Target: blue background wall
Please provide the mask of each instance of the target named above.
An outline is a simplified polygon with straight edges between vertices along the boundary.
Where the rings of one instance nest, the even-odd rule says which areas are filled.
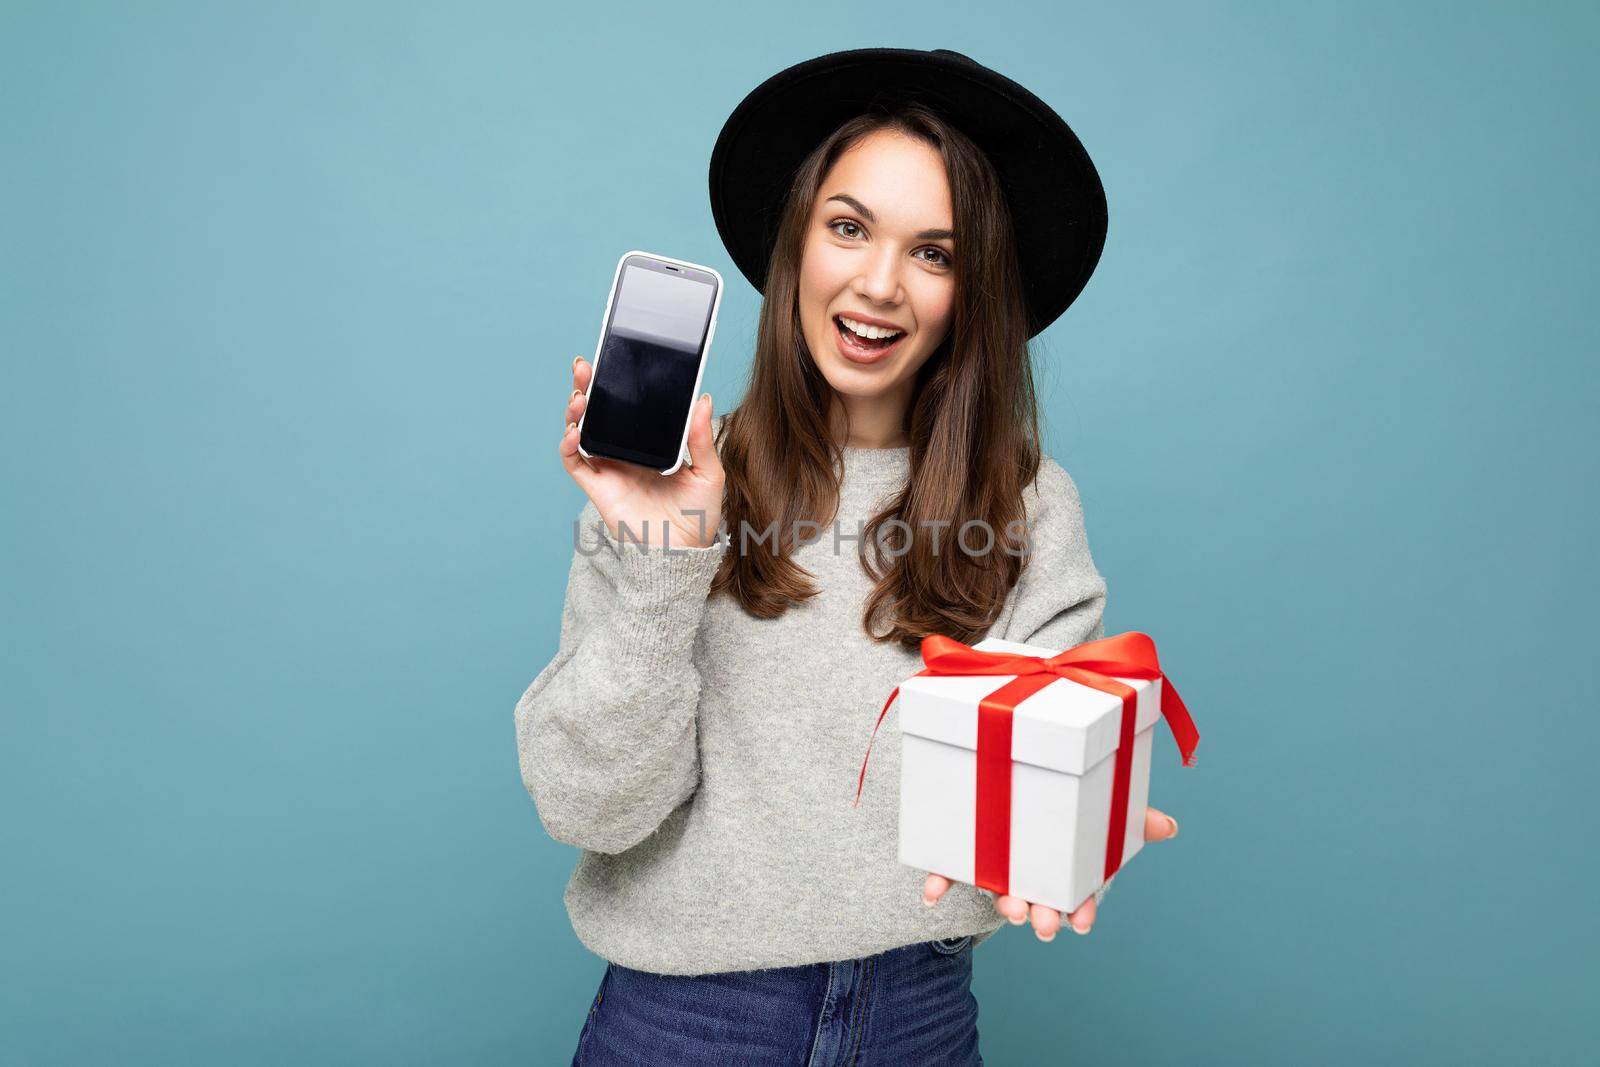
[[[554,650],[578,493],[555,457],[571,358],[591,347],[617,255],[638,246],[715,264],[732,280],[707,381],[721,412],[738,399],[759,304],[725,257],[708,215],[705,166],[722,118],[767,73],[823,51],[874,44],[956,48],[1012,74],[1065,114],[1100,165],[1112,211],[1106,257],[1085,295],[1040,346],[1050,450],[1081,485],[1095,558],[1110,583],[1108,628],[1155,632],[1205,735],[1198,768],[1180,769],[1169,737],[1158,743],[1153,799],[1184,827],[1120,878],[1091,936],[1044,944],[1009,928],[977,954],[983,1048],[990,1063],[1552,1062],[1577,1058],[1595,1034],[1582,1017],[1597,938],[1584,784],[1595,749],[1596,340],[1596,18],[1583,8],[1427,4],[856,5],[7,4],[0,12],[0,466],[4,487],[0,755],[0,1063],[566,1063],[603,966],[572,937],[560,896],[577,853],[545,838],[517,773],[511,707]]]

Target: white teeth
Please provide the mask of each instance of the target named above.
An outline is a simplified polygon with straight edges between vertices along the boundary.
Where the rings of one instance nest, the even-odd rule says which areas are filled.
[[[856,334],[871,339],[883,339],[897,336],[903,332],[897,329],[886,328],[864,324],[841,315],[838,320]]]

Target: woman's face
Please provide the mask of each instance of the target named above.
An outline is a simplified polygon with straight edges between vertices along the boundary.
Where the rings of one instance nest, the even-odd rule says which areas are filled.
[[[907,402],[918,370],[948,333],[955,299],[953,223],[951,197],[942,157],[931,145],[897,132],[880,130],[869,134],[838,159],[822,181],[807,231],[800,270],[798,298],[802,332],[818,368],[842,401],[853,408],[874,400]],[[872,334],[899,331],[891,338],[859,338],[861,328]]]

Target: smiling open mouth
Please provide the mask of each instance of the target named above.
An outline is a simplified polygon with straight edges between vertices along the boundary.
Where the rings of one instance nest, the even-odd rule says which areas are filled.
[[[842,316],[835,316],[833,320],[842,348],[848,356],[876,357],[892,349],[905,335],[904,331],[866,325]]]

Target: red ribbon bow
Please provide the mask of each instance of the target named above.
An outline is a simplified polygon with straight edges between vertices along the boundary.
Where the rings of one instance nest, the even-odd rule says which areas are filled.
[[[1120,868],[1125,840],[1135,731],[1137,691],[1112,677],[1162,680],[1160,710],[1176,741],[1185,766],[1192,766],[1199,735],[1186,706],[1161,669],[1153,640],[1144,633],[1130,632],[1077,645],[1051,657],[981,651],[939,634],[925,637],[920,646],[925,668],[917,675],[1016,675],[1014,679],[980,700],[979,713],[974,884],[1005,895],[1009,890],[1012,756],[1011,747],[1012,716],[1017,704],[1062,677],[1121,698],[1123,708],[1115,766],[1104,878],[1109,879]],[[898,685],[883,705],[869,741],[853,806],[858,806],[873,740],[899,690]]]

